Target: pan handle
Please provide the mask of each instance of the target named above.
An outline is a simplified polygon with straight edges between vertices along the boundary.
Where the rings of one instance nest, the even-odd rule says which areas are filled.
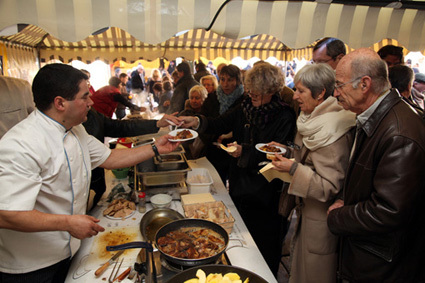
[[[138,241],[134,241],[136,242],[131,242],[119,245],[111,246],[107,246],[106,249],[108,251],[115,251],[128,249],[139,248],[144,248],[148,250],[149,252],[153,252],[153,247],[150,243],[146,242]]]

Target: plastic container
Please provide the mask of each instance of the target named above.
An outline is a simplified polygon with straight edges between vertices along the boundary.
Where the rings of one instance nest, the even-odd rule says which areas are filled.
[[[188,192],[191,194],[209,193],[211,189],[211,186],[213,182],[211,176],[206,168],[193,168],[192,170],[187,173],[186,182],[188,186]]]
[[[114,169],[112,169],[112,172],[117,179],[125,179],[128,175],[129,169],[127,166],[126,168]]]
[[[144,192],[139,192],[138,195],[138,204],[137,204],[139,212],[141,213],[145,213],[146,211],[146,193]]]
[[[156,194],[151,197],[150,200],[151,203],[154,208],[166,208],[170,207],[172,201],[172,197],[170,195],[166,194]]]

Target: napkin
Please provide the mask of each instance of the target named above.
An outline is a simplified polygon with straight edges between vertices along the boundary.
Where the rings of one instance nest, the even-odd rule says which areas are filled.
[[[270,182],[274,179],[276,178],[280,179],[285,182],[290,183],[292,180],[292,176],[287,172],[280,172],[274,169],[273,170],[274,166],[272,163],[270,163],[261,168],[259,172],[266,178],[268,182]]]

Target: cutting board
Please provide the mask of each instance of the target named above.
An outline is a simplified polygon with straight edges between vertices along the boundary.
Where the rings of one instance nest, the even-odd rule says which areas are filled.
[[[117,245],[135,241],[142,241],[142,237],[138,227],[117,227],[115,228],[105,228],[104,232],[100,233],[94,238],[92,247],[88,258],[86,264],[86,269],[91,270],[96,269],[102,265],[112,257],[117,251],[110,252],[106,250],[106,246]],[[121,267],[128,267],[133,265],[136,260],[138,254],[140,250],[140,248],[137,249],[131,249],[125,250],[123,254],[118,258],[120,262],[123,257],[124,259],[123,263]],[[113,264],[109,269],[113,268]],[[108,272],[107,270],[105,274]]]

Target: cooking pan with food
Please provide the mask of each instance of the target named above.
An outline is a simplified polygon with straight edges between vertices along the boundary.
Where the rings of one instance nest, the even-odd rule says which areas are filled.
[[[224,276],[227,273],[237,273],[243,283],[249,277],[249,283],[267,283],[267,281],[258,275],[252,272],[242,268],[234,266],[226,265],[203,265],[201,266],[193,267],[181,272],[169,279],[166,283],[182,283],[190,279],[196,278],[196,274],[197,270],[202,269],[206,275],[213,273],[220,273]]]
[[[185,266],[196,266],[215,262],[220,257],[227,247],[229,240],[229,236],[225,229],[213,222],[201,219],[180,219],[166,224],[159,229],[155,236],[155,245],[167,261],[168,260],[173,263]],[[194,245],[186,238],[174,232],[183,230],[182,229],[186,230],[190,234],[192,239],[207,241],[209,252],[203,255],[199,258],[186,258],[180,255],[192,250]],[[187,245],[185,250],[179,248],[180,251],[176,253],[177,249],[173,240],[180,242],[178,246]],[[209,232],[213,232],[203,236],[202,231]],[[170,238],[170,233],[174,233],[174,235]],[[195,250],[194,254],[199,253]]]

